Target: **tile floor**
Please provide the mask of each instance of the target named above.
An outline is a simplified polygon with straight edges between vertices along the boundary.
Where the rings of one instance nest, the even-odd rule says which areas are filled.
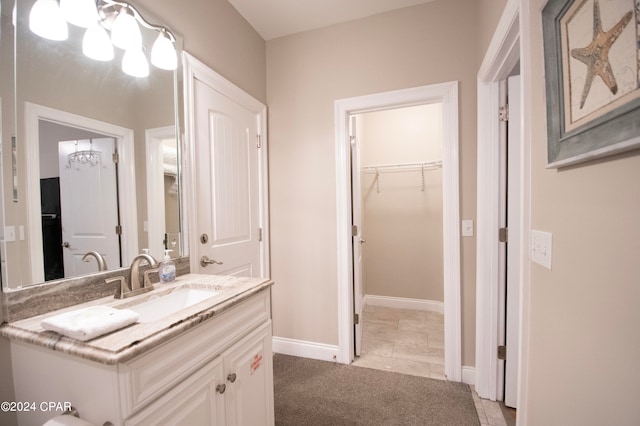
[[[361,356],[352,364],[354,365],[437,379],[446,380],[444,373],[444,314],[433,312],[391,308],[376,306],[366,306],[363,315],[363,334]],[[499,403],[482,399],[473,391],[473,398],[481,425],[492,426],[507,426]]]

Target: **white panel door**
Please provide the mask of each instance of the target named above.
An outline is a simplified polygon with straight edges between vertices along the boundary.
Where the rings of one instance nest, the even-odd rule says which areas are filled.
[[[88,251],[96,251],[103,256],[110,270],[120,268],[120,244],[116,229],[118,222],[118,203],[115,164],[112,158],[115,147],[115,139],[111,138],[91,139],[92,145],[89,140],[63,141],[58,143],[60,182],[61,212],[63,247],[63,256],[65,277],[97,272],[97,264],[92,257],[90,262],[82,262],[82,258]],[[68,155],[77,149],[78,151],[92,149],[100,152],[100,161],[94,165],[68,162]]]
[[[517,404],[517,374],[519,362],[519,332],[520,314],[519,309],[520,283],[521,235],[522,231],[519,221],[522,215],[520,208],[520,188],[522,183],[521,172],[519,167],[522,150],[522,139],[520,135],[520,75],[508,78],[509,113],[508,132],[508,152],[507,157],[508,165],[507,216],[508,238],[507,249],[506,306],[506,336],[507,358],[505,362],[505,393],[504,402],[506,406],[515,408]]]
[[[198,273],[244,276],[260,276],[260,243],[258,159],[258,122],[257,115],[201,81],[195,79],[194,86],[195,108],[194,116],[195,122],[196,185],[195,192],[197,210],[194,236],[198,241],[197,259],[207,257],[211,262],[199,267]]]
[[[357,121],[356,116],[350,116],[351,157],[352,199],[352,224],[358,232],[352,232],[353,260],[354,313],[358,316],[359,320],[355,321],[354,330],[354,351],[356,356],[360,355],[362,343],[362,334],[363,282],[362,245],[365,241],[362,235],[363,226],[362,219],[362,197],[360,173],[360,159],[359,142],[357,138]]]

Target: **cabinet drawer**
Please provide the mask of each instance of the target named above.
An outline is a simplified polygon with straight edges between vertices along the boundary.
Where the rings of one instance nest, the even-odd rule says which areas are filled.
[[[230,345],[261,324],[270,319],[270,290],[267,289],[219,315],[212,318],[153,350],[129,362],[119,366],[119,379],[121,395],[122,414],[125,419],[175,386],[218,355]]]

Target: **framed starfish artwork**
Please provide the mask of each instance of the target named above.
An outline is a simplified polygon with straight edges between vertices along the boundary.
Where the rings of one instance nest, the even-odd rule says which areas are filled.
[[[542,12],[544,45],[547,115],[548,167],[563,167],[640,147],[640,0],[549,0]]]

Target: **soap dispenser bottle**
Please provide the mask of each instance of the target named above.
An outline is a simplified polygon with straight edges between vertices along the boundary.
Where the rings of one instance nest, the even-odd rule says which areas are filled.
[[[160,282],[164,284],[170,283],[174,281],[176,277],[176,268],[174,263],[170,258],[169,254],[172,250],[167,249],[165,252],[164,258],[160,265],[159,270],[158,270]]]

